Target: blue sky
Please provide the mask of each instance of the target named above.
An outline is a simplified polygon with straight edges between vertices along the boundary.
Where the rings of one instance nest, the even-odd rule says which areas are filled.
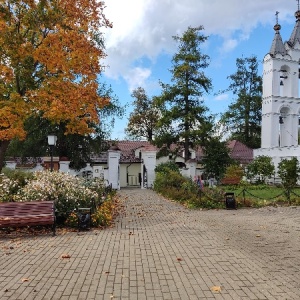
[[[124,129],[127,125],[129,113],[133,110],[131,104],[133,100],[131,96],[132,90],[138,87],[143,87],[149,97],[160,94],[159,80],[165,83],[170,82],[171,74],[168,70],[171,66],[171,60],[176,50],[177,45],[171,36],[180,35],[190,26],[204,26],[203,34],[209,37],[207,42],[202,45],[203,52],[209,55],[211,60],[209,67],[205,71],[206,75],[212,79],[213,91],[208,95],[204,95],[204,100],[211,113],[220,113],[225,111],[232,100],[231,94],[214,95],[220,90],[224,90],[230,85],[226,77],[236,72],[236,59],[255,55],[260,62],[270,49],[275,32],[273,28],[276,22],[275,12],[279,11],[279,23],[282,27],[281,34],[284,42],[289,39],[296,21],[294,14],[298,7],[298,0],[292,0],[184,0],[105,0],[106,7],[105,12],[107,17],[113,24],[113,28],[105,31],[107,57],[102,63],[108,67],[103,75],[103,80],[112,86],[114,92],[122,105],[127,105],[126,114],[122,119],[117,119],[111,138],[121,140],[125,138]],[[258,71],[262,73],[262,64]]]

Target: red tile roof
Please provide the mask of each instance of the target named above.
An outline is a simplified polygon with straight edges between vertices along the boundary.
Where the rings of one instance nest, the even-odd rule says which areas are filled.
[[[140,158],[135,156],[135,150],[141,148],[141,151],[157,151],[158,148],[147,141],[118,141],[109,149],[113,150],[120,151],[121,155],[120,162],[125,163],[141,162]],[[246,164],[250,163],[253,159],[253,150],[242,143],[233,139],[232,141],[228,142],[228,147],[230,150],[230,156],[237,161],[242,164]],[[101,153],[95,153],[91,156],[91,160],[95,162],[102,163],[106,163],[108,158],[106,151]],[[203,156],[203,150],[200,146],[195,149],[196,153],[196,157],[197,161],[201,160]],[[28,158],[26,163],[40,162],[42,158]],[[18,163],[21,163],[20,158],[12,158]],[[173,150],[175,147],[173,144]]]
[[[140,162],[139,158],[135,157],[135,150],[141,147],[141,151],[157,151],[158,149],[157,147],[146,141],[118,141],[116,144],[119,149],[120,149],[121,153],[121,162]],[[236,140],[232,140],[227,143],[228,147],[230,151],[230,157],[242,164],[246,164],[250,163],[253,159],[253,149],[249,148],[244,144]],[[196,158],[199,162],[204,155],[202,147],[200,145],[195,149],[196,153]],[[171,145],[170,149],[176,149],[176,145]]]
[[[121,156],[120,161],[121,163],[125,163],[140,162],[140,158],[135,156],[135,150],[141,148],[141,151],[149,150],[147,151],[157,150],[157,148],[147,141],[118,141],[116,144],[120,150],[121,152]]]
[[[242,164],[249,164],[253,159],[253,149],[250,148],[244,144],[236,140],[231,140],[233,141],[229,141],[227,145],[230,150],[230,157],[238,161]]]
[[[252,149],[248,147],[244,144],[236,140],[232,140],[227,143],[227,145],[230,151],[230,157],[235,160],[242,164],[249,164],[253,159],[253,149]],[[201,146],[198,146],[196,150],[196,156],[197,160],[201,160],[204,155],[203,150]]]

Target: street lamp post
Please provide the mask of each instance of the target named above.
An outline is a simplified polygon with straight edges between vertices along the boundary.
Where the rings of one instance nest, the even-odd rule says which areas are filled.
[[[50,167],[51,173],[53,170],[53,149],[56,144],[57,138],[58,137],[52,134],[51,134],[49,135],[48,136],[48,144],[50,147],[51,162]]]

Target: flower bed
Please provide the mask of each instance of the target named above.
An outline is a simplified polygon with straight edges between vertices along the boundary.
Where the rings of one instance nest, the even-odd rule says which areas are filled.
[[[95,179],[88,182],[85,179],[73,176],[65,173],[45,171],[40,171],[34,173],[25,180],[26,185],[18,185],[18,182],[2,174],[0,178],[0,202],[17,201],[15,202],[34,201],[55,201],[56,212],[58,223],[73,226],[77,226],[77,209],[81,207],[88,207],[92,208],[92,226],[108,226],[112,223],[113,205],[112,196],[105,193],[105,186],[103,181]]]

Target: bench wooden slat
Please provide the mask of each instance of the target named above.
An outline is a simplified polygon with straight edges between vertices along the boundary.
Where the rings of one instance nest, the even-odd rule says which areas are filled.
[[[240,183],[240,179],[238,178],[225,178],[221,180],[221,184],[228,185],[238,185]]]
[[[3,223],[7,222],[11,222],[15,221],[20,220],[20,221],[25,220],[33,222],[41,222],[45,221],[52,222],[52,224],[54,220],[54,216],[45,214],[42,214],[38,216],[37,215],[33,216],[32,215],[22,216],[23,217],[16,216],[0,217],[0,224]]]
[[[53,233],[55,236],[55,206],[54,201],[34,201],[30,202],[10,202],[0,203],[0,227],[23,227],[28,226],[49,225],[53,225]]]
[[[35,216],[33,215],[39,216],[43,211],[43,214],[50,214],[54,211],[52,210],[47,211],[40,209],[42,210],[35,211],[31,210],[27,210],[23,211],[18,210],[12,211],[14,210],[8,211],[1,211],[1,207],[0,210],[0,216],[20,216],[25,215],[23,216],[30,215]]]

